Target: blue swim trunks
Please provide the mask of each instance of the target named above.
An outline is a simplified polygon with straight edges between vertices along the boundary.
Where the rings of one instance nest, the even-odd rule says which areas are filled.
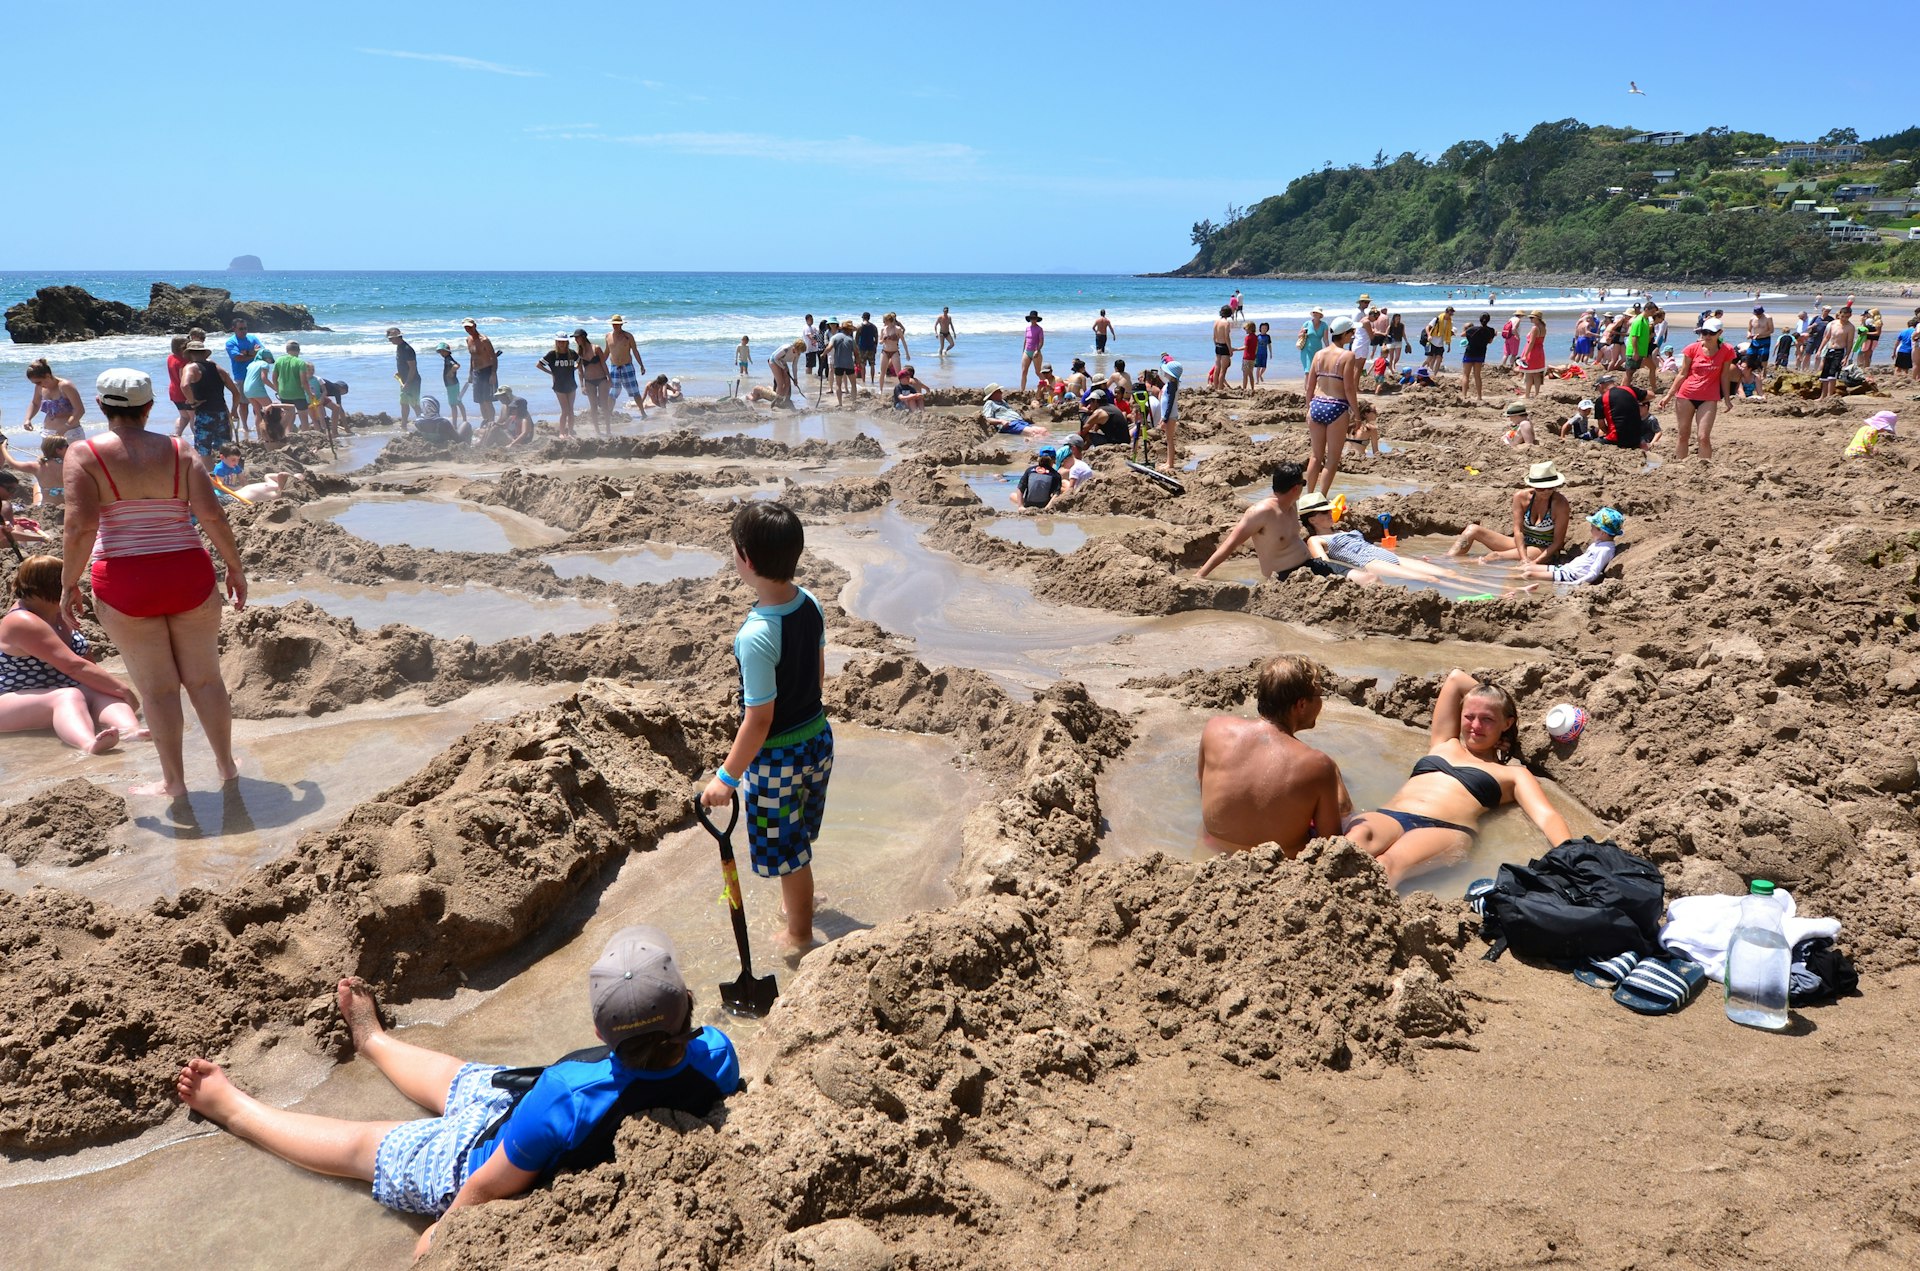
[[[623,365],[613,365],[609,366],[612,398],[617,402],[622,393],[631,398],[638,399],[641,394],[635,364],[630,363]]]
[[[749,854],[754,873],[772,879],[809,866],[813,843],[821,828],[833,758],[833,734],[824,713],[811,722],[769,739],[749,765],[742,781],[743,806],[748,814]]]
[[[443,1115],[404,1123],[385,1134],[377,1148],[372,1193],[375,1200],[393,1210],[437,1216],[445,1212],[465,1182],[469,1153],[494,1122],[512,1106],[514,1092],[493,1087],[492,1078],[504,1065],[462,1064],[450,1085]]]

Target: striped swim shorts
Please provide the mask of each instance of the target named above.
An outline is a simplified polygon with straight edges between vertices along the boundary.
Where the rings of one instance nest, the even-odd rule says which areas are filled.
[[[747,812],[751,867],[758,876],[774,878],[809,866],[813,842],[820,832],[833,760],[833,734],[824,714],[813,721],[769,739],[749,765],[742,782],[743,803]]]

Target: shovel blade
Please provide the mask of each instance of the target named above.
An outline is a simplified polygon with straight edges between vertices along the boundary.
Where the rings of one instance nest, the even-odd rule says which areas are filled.
[[[719,987],[723,1007],[731,1014],[756,1018],[766,1016],[779,996],[775,976],[743,976],[732,981],[722,982]]]

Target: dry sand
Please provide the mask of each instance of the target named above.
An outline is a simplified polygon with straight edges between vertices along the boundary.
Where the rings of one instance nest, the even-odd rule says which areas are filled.
[[[240,717],[322,716],[414,693],[442,703],[499,683],[578,686],[555,704],[478,726],[407,778],[227,883],[121,908],[55,885],[0,897],[0,1147],[17,1162],[118,1142],[178,1117],[168,1077],[187,1053],[231,1054],[243,1085],[271,1048],[347,1057],[330,987],[340,973],[364,975],[397,1005],[504,972],[622,859],[686,825],[685,798],[731,734],[735,673],[726,638],[749,596],[731,575],[638,586],[555,575],[542,554],[653,542],[724,551],[729,504],[699,497],[712,485],[781,489],[819,527],[896,503],[934,549],[1052,603],[1128,615],[1222,613],[1306,624],[1332,636],[1506,645],[1536,765],[1666,873],[1671,893],[1730,892],[1755,875],[1792,885],[1804,911],[1836,915],[1864,973],[1860,997],[1806,1011],[1785,1036],[1736,1029],[1710,994],[1675,1017],[1645,1020],[1558,972],[1510,958],[1489,964],[1456,897],[1395,896],[1371,861],[1334,839],[1287,863],[1269,850],[1212,862],[1101,859],[1103,778],[1118,757],[1167,747],[1135,720],[1156,699],[1227,710],[1244,704],[1255,651],[1116,636],[1096,672],[1032,689],[972,669],[928,667],[902,638],[841,608],[856,575],[815,555],[804,577],[830,610],[834,718],[952,739],[992,792],[967,817],[953,905],[843,937],[808,958],[745,1057],[753,1086],[708,1123],[645,1117],[623,1130],[616,1163],[445,1222],[429,1266],[899,1268],[1275,1266],[1908,1267],[1920,1262],[1914,1027],[1920,941],[1914,694],[1920,690],[1920,443],[1903,439],[1870,462],[1841,459],[1845,437],[1880,400],[1744,403],[1717,427],[1717,460],[1645,466],[1638,455],[1566,441],[1514,452],[1498,440],[1498,412],[1444,388],[1380,399],[1390,455],[1351,462],[1341,484],[1421,487],[1357,502],[1355,524],[1388,511],[1402,540],[1496,515],[1530,460],[1558,461],[1575,511],[1620,507],[1629,544],[1606,583],[1575,593],[1456,605],[1435,594],[1304,577],[1253,586],[1192,576],[1275,460],[1305,455],[1299,396],[1183,393],[1187,493],[1175,497],[1096,453],[1100,479],[1057,515],[1143,519],[1062,557],[986,533],[996,519],[958,470],[1019,455],[951,391],[913,421],[853,419],[832,442],[703,436],[758,422],[737,405],[682,411],[682,432],[467,460],[402,440],[357,478],[323,477],[318,493],[427,493],[526,514],[558,529],[558,543],[484,555],[374,546],[285,502],[235,517],[250,571],[264,578],[491,585],[609,605],[622,619],[572,635],[484,643],[353,625],[302,603],[227,617],[223,657]],[[0,850],[43,871],[74,865],[124,814],[113,794],[69,780],[8,808]],[[1437,675],[1344,676],[1340,693],[1385,718],[1424,726]],[[1583,702],[1594,721],[1577,746],[1549,748],[1534,721],[1558,700]],[[246,1196],[204,1196],[178,1178],[178,1202],[214,1221]],[[1549,385],[1549,401],[1569,413],[1579,389]]]

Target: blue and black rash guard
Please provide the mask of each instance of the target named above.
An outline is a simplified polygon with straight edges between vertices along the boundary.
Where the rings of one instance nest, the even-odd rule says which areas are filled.
[[[742,624],[733,646],[741,670],[744,704],[747,708],[774,702],[774,716],[767,734],[771,740],[818,719],[823,713],[820,652],[825,646],[824,616],[816,599],[805,588],[798,588],[796,598],[780,606],[755,606]]]
[[[670,1108],[701,1116],[742,1087],[738,1058],[728,1037],[713,1027],[704,1027],[689,1041],[683,1062],[670,1069],[654,1071],[624,1066],[612,1053],[596,1061],[563,1061],[546,1068],[500,1129],[477,1144],[468,1157],[467,1178],[480,1168],[497,1148],[506,1152],[509,1162],[521,1170],[545,1175],[569,1163],[566,1157],[601,1132],[610,1144],[611,1136],[602,1125],[620,1099],[636,1086],[638,1098],[627,1099],[628,1109]]]

